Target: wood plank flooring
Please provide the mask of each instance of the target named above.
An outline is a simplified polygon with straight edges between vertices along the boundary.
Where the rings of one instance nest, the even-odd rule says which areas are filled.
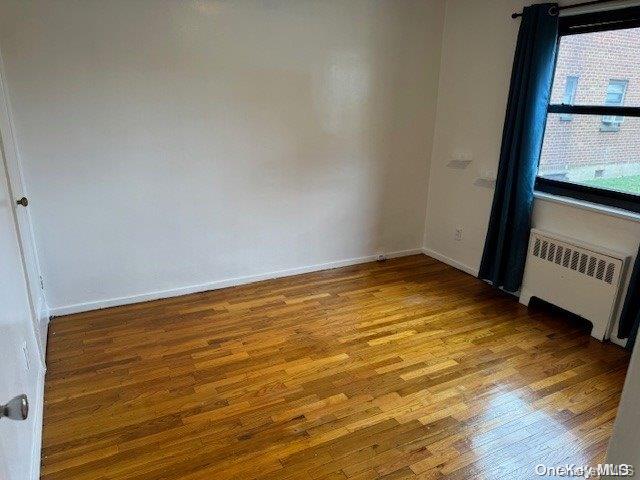
[[[529,310],[474,278],[422,255],[261,282],[250,285],[57,318],[51,323],[46,384],[42,480],[270,479],[533,478],[535,464],[594,464],[602,460],[612,427],[629,357],[623,349],[591,339],[583,324],[544,310]]]

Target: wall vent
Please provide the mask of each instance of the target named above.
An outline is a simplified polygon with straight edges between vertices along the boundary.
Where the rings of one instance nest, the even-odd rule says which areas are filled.
[[[610,284],[613,282],[616,266],[616,262],[612,261],[607,261],[603,256],[578,247],[566,245],[550,239],[545,239],[535,236],[532,256],[547,260],[565,268],[577,271],[582,274]]]

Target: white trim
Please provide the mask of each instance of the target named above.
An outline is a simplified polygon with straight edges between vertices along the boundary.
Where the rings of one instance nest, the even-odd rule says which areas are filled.
[[[39,369],[36,388],[36,399],[30,399],[30,410],[34,416],[33,431],[33,442],[31,459],[30,476],[30,480],[37,480],[40,478],[41,456],[42,445],[43,423],[44,397],[44,389],[46,368]]]
[[[220,280],[194,285],[165,290],[156,291],[90,302],[69,305],[50,309],[50,315],[58,316],[147,301],[207,291],[252,283],[265,280],[302,274],[364,263],[377,260],[378,255],[367,256],[348,259],[301,267],[276,271],[260,274]],[[394,258],[424,253],[420,248],[393,252],[385,254],[387,258]]]
[[[578,6],[569,10],[560,10],[559,15],[560,17],[580,15],[580,14],[614,10],[636,6],[640,6],[640,1],[636,0],[619,0],[618,2],[600,5],[582,6],[578,5]]]
[[[478,277],[478,269],[469,266],[457,261],[438,252],[434,250],[424,247],[421,252],[426,255],[449,265],[455,268],[463,271],[469,274]]]
[[[40,291],[37,304],[37,326],[39,330],[37,333],[39,335],[40,341],[42,358],[41,359],[43,367],[46,367],[46,354],[48,335],[48,328],[50,317],[50,312],[44,296],[44,292]]]
[[[20,215],[16,210],[16,206],[12,203],[14,217],[28,296],[33,330],[40,356],[41,367],[45,366],[44,355],[45,346],[41,344],[41,337],[38,330],[39,324],[37,325],[39,310],[39,300],[34,297],[44,296],[44,291],[40,288],[40,278],[42,277],[35,239],[33,223],[29,209],[20,210]],[[9,195],[15,199],[24,196],[28,196],[21,166],[21,159],[15,132],[15,128],[8,89],[5,79],[5,73],[2,55],[0,50],[0,142],[3,147],[4,156],[0,155],[0,164],[3,156],[6,167],[9,184]]]
[[[627,339],[620,339],[612,333],[609,339],[608,340],[613,343],[617,345],[622,347],[626,347],[627,341]]]
[[[575,207],[583,210],[590,211],[609,216],[620,218],[631,221],[640,222],[640,214],[635,212],[585,201],[562,196],[555,195],[537,191],[533,193],[535,199]]]

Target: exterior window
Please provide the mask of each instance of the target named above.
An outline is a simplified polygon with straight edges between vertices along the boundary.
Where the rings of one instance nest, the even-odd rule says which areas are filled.
[[[605,105],[618,106],[623,106],[628,83],[628,80],[610,80],[608,85],[604,103]],[[603,117],[601,131],[618,131],[621,123],[623,122],[624,116],[613,116],[609,115]]]
[[[616,10],[561,17],[559,21],[559,36],[554,75],[536,181],[535,190],[640,212],[640,6]]]
[[[576,93],[578,82],[578,76],[567,76],[566,78],[564,95],[563,98],[562,103],[566,105],[573,105]],[[571,121],[573,116],[569,112],[564,114],[560,115],[560,121]]]

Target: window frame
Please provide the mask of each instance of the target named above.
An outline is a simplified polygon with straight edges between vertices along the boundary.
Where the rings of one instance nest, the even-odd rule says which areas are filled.
[[[636,195],[617,191],[598,188],[559,180],[541,177],[536,174],[535,189],[537,191],[627,210],[640,213],[640,195]],[[578,34],[640,27],[640,7],[628,7],[614,10],[559,17],[559,31],[556,52],[559,48],[561,38],[566,35]],[[591,115],[625,117],[640,117],[640,107],[601,105],[579,105],[553,104],[549,103],[547,110],[547,118],[550,113],[569,115]]]

